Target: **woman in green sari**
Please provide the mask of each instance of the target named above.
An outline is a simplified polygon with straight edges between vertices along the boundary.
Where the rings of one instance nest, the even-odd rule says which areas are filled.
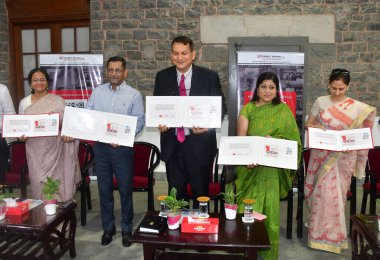
[[[242,213],[244,209],[243,200],[246,198],[255,199],[254,210],[267,216],[265,222],[271,245],[271,249],[260,251],[259,254],[265,259],[278,259],[279,236],[280,216],[280,198],[286,197],[288,192],[292,187],[292,181],[295,171],[258,165],[250,165],[246,166],[238,166],[236,180],[235,179],[236,191],[241,193],[237,196],[238,212]],[[299,155],[301,150],[301,143],[299,133],[295,119],[291,111],[287,105],[281,101],[279,90],[279,81],[277,76],[271,72],[264,72],[259,77],[256,84],[256,90],[251,102],[245,105],[241,110],[237,125],[237,135],[242,136],[260,136],[291,140],[297,141]]]

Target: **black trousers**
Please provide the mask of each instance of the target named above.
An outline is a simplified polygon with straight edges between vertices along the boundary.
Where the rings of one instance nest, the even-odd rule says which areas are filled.
[[[5,176],[7,165],[7,164],[9,157],[9,148],[4,138],[0,138],[0,185],[6,184],[5,183]]]
[[[191,136],[186,136],[184,143],[177,142],[174,149],[172,156],[166,163],[166,168],[169,186],[169,190],[174,186],[177,190],[177,199],[187,199],[187,184],[190,183],[192,194],[195,199],[193,201],[193,208],[198,208],[199,204],[196,198],[200,196],[208,196],[208,188],[210,180],[212,161],[206,164],[202,163],[196,158],[195,153],[191,144]]]

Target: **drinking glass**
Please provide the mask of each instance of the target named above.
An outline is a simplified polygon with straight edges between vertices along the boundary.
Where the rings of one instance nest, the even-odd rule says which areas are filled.
[[[160,211],[159,215],[165,217],[167,216],[168,208],[165,200],[166,196],[164,195],[160,196],[158,196],[157,199],[158,200],[160,201]]]
[[[204,196],[202,197],[198,197],[197,199],[199,202],[199,207],[200,213],[199,217],[202,218],[207,218],[209,217],[208,210],[208,201],[210,200],[209,197],[204,197]]]
[[[255,200],[251,199],[245,199],[243,200],[244,206],[244,214],[243,221],[246,222],[252,222],[254,221],[253,214],[253,203],[255,203]]]

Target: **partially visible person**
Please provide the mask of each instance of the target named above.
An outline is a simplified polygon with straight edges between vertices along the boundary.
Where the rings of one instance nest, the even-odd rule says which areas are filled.
[[[79,141],[64,142],[62,136],[44,137],[31,137],[21,136],[19,139],[26,142],[26,153],[32,192],[31,197],[34,199],[43,199],[42,184],[49,177],[60,180],[61,182],[58,193],[56,197],[58,201],[67,201],[73,199],[76,191],[76,186],[81,180],[79,163],[78,158]],[[57,95],[48,93],[49,74],[42,68],[34,68],[29,72],[28,79],[31,89],[32,94],[21,100],[19,107],[19,114],[26,114],[60,113],[60,123],[62,123],[65,106],[66,105],[64,99]]]
[[[104,232],[101,239],[101,245],[108,245],[116,233],[114,209],[113,185],[113,175],[115,175],[117,181],[118,189],[120,195],[121,213],[122,245],[126,247],[130,246],[131,242],[133,219],[133,201],[132,196],[133,182],[134,156],[133,147],[121,146],[117,144],[110,144],[95,142],[94,149],[95,163],[99,194],[102,224]],[[145,124],[143,100],[139,91],[126,84],[128,72],[126,68],[126,62],[122,57],[114,56],[107,61],[107,76],[109,83],[104,84],[95,88],[87,104],[87,109],[126,115],[137,117],[136,135],[142,130]]]
[[[200,196],[208,196],[208,189],[210,178],[210,170],[217,151],[217,145],[215,129],[200,128],[197,125],[192,128],[170,128],[165,125],[158,126],[160,132],[161,158],[165,163],[168,182],[170,191],[173,186],[177,189],[177,199],[187,199],[187,184],[189,183],[191,187],[193,196],[196,198]],[[196,54],[193,42],[188,36],[178,36],[171,42],[171,60],[174,66],[169,67],[157,73],[155,83],[154,96],[222,96],[222,118],[226,113],[227,109],[225,103],[225,99],[222,91],[218,74],[214,71],[193,64]],[[193,200],[193,208],[198,208],[198,200]]]
[[[3,119],[3,115],[6,114],[15,114],[15,110],[13,104],[12,99],[9,93],[8,88],[4,85],[0,84],[0,135],[1,133],[2,135]],[[0,140],[0,185],[4,185],[5,183],[5,178],[7,163],[9,156],[9,148],[5,139],[1,135]]]
[[[264,259],[278,259],[280,218],[280,198],[286,197],[290,189],[292,189],[292,179],[295,174],[295,171],[279,168],[257,165],[250,165],[246,166],[238,166],[236,170],[236,176],[235,183],[237,195],[238,213],[244,213],[244,205],[243,200],[246,198],[255,199],[254,210],[267,216],[265,223],[268,233],[271,246],[271,250],[260,250],[259,253]],[[276,74],[269,72],[264,72],[258,77],[254,94],[252,101],[247,104],[241,109],[237,124],[237,136],[258,136],[291,140],[298,142],[298,159],[300,158],[301,144],[299,131],[294,117],[290,109],[285,103],[281,102],[279,86],[279,80]]]
[[[308,246],[312,248],[336,253],[340,253],[342,249],[348,249],[347,230],[345,218],[345,205],[352,176],[360,178],[364,175],[366,160],[367,162],[368,150],[337,152],[332,151],[311,149],[310,159],[305,182],[305,198],[309,209],[308,230]],[[328,88],[330,95],[319,97],[315,102],[312,107],[306,123],[307,128],[311,127],[316,128],[335,130],[341,130],[354,129],[368,127],[372,128],[376,112],[375,108],[353,99],[346,96],[347,91],[349,90],[350,76],[350,72],[344,69],[333,69],[329,77],[329,84]]]

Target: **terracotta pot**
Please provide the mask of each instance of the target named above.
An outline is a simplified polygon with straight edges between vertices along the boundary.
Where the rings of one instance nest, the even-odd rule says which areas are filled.
[[[235,204],[225,204],[225,215],[227,219],[232,220],[236,219],[237,210],[238,206]]]
[[[179,211],[175,212],[169,211],[167,214],[167,220],[168,228],[172,230],[177,229],[179,228],[181,216],[181,212]]]
[[[45,200],[44,203],[45,206],[44,206],[46,214],[48,215],[52,215],[56,214],[57,204],[57,200],[55,199],[51,199],[53,200]]]

